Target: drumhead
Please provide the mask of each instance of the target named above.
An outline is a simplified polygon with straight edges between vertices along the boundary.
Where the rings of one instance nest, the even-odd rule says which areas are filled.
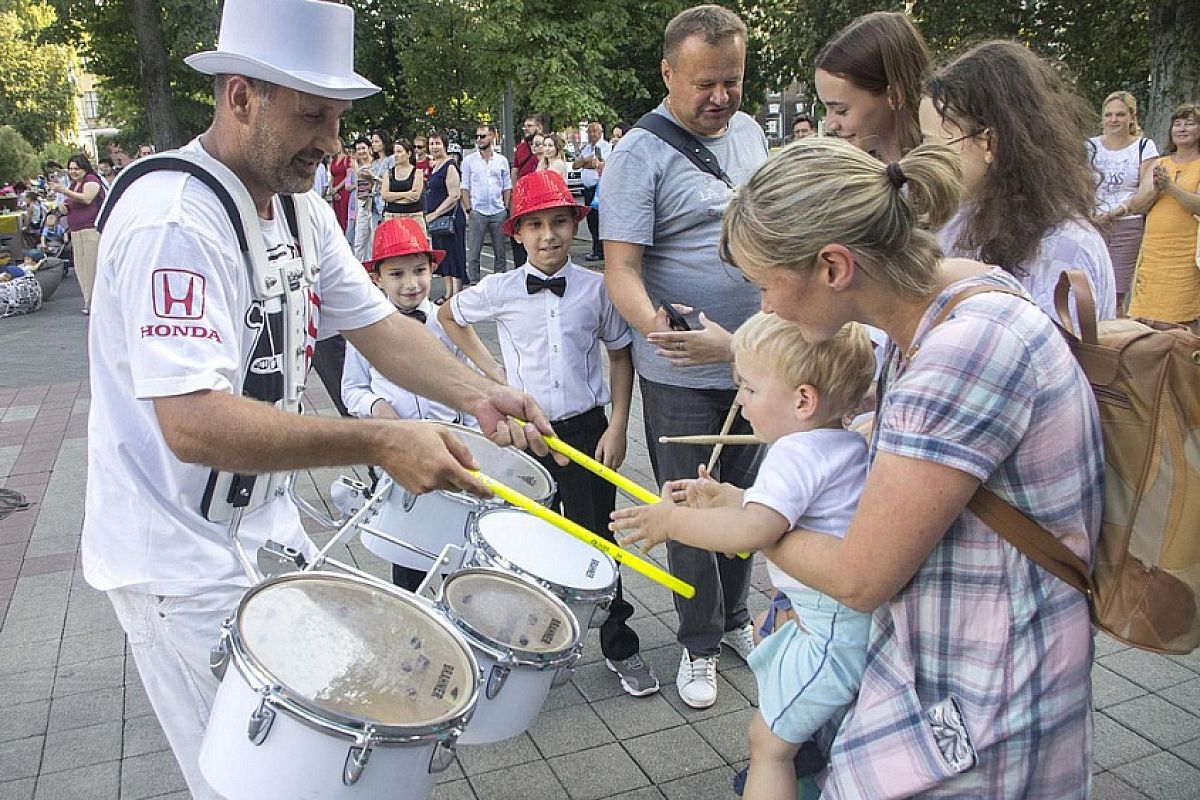
[[[474,543],[497,556],[517,571],[529,574],[555,586],[588,593],[605,591],[615,583],[617,574],[615,563],[607,555],[562,531],[550,523],[516,509],[502,508],[487,511],[479,515],[471,535]]]
[[[437,423],[453,430],[456,435],[470,450],[481,472],[535,500],[546,503],[554,492],[554,483],[549,471],[528,454],[511,447],[499,447],[480,432],[453,423]]]
[[[233,645],[291,699],[306,707],[391,728],[435,726],[462,715],[473,704],[478,675],[476,662],[468,647],[432,611],[406,593],[388,591],[357,578],[335,574],[309,573],[288,575],[256,586],[243,600],[237,611]]]
[[[468,569],[449,576],[442,587],[442,604],[449,610],[454,622],[472,639],[483,639],[495,649],[511,652],[520,660],[542,661],[570,650],[577,644],[579,637],[578,623],[568,608],[547,590],[511,574],[489,569]]]

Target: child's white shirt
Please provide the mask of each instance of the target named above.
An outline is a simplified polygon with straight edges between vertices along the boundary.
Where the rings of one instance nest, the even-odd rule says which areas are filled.
[[[771,445],[764,458],[753,485],[744,492],[743,506],[756,502],[775,511],[786,519],[790,529],[798,528],[843,538],[855,511],[866,479],[868,460],[867,442],[859,433],[843,429],[820,429],[784,436]],[[784,591],[808,588],[784,572],[768,559],[768,571],[773,585]]]
[[[428,399],[396,385],[371,366],[367,359],[348,342],[346,348],[342,380],[342,399],[351,416],[370,419],[372,406],[381,399],[385,400],[402,419],[420,419],[453,422],[477,428],[476,419],[443,404]],[[425,326],[458,358],[466,363],[470,363],[446,335],[436,316],[437,307],[426,298],[417,308],[426,315]]]
[[[546,276],[527,262],[521,269],[485,276],[481,282],[454,295],[449,302],[456,323],[465,326],[487,321],[495,321],[508,383],[532,396],[554,422],[609,404],[612,396],[604,377],[602,347],[613,351],[629,345],[633,339],[628,325],[616,310],[607,294],[603,276],[569,262],[553,276]],[[564,277],[566,288],[562,298],[545,289],[530,295],[525,285],[529,274],[541,279]]]

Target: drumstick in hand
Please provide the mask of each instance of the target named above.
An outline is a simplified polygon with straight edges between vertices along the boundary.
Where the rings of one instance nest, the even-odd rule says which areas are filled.
[[[723,438],[728,435],[740,410],[740,406],[735,399],[731,406],[720,431],[719,436]],[[707,465],[707,471],[711,474],[714,470],[725,443],[719,440],[715,445]]]

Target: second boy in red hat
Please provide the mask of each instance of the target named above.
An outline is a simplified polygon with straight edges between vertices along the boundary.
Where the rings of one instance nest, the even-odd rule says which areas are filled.
[[[400,312],[421,322],[459,358],[467,360],[442,329],[435,312],[437,308],[428,299],[434,269],[446,252],[432,249],[418,222],[410,218],[396,218],[385,221],[376,229],[373,240],[372,258],[363,263],[377,286]],[[383,376],[351,345],[347,343],[342,380],[342,397],[351,415],[362,418],[441,420],[476,427],[475,418],[401,388]],[[393,583],[413,591],[425,577],[424,572],[393,565]],[[466,336],[479,342],[471,330]]]
[[[437,313],[447,334],[489,377],[525,389],[545,408],[559,437],[615,470],[624,459],[633,377],[630,328],[609,301],[602,275],[572,264],[569,250],[580,221],[589,211],[576,203],[561,176],[551,171],[539,171],[521,178],[514,189],[512,216],[501,226],[505,235],[515,237],[526,248],[528,260],[519,270],[487,276],[479,283],[455,295]],[[633,612],[618,583],[617,593],[600,631],[601,648],[610,669],[619,674],[624,691],[637,697],[659,691],[659,682],[639,654],[640,640],[626,622]],[[562,467],[550,459],[542,459],[557,483],[564,515],[590,530],[611,539],[607,521],[615,505],[615,487],[574,463]],[[468,326],[485,321],[496,321],[504,363],[503,371]],[[601,350],[608,351],[612,384],[611,393],[604,379]],[[605,419],[605,407],[612,398],[612,420]]]

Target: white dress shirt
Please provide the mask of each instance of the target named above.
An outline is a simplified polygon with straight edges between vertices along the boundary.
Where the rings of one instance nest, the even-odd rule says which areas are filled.
[[[490,320],[496,322],[508,383],[532,396],[555,422],[610,403],[611,394],[604,378],[600,344],[613,351],[631,344],[630,327],[615,309],[606,291],[603,276],[569,262],[554,275],[549,277],[527,263],[521,269],[487,276],[481,282],[454,295],[449,302],[456,322],[462,326]],[[566,289],[562,298],[547,289],[530,295],[525,285],[528,274],[543,279],[562,276],[566,279]]]
[[[342,400],[352,416],[371,419],[373,404],[381,399],[387,402],[401,419],[421,419],[453,422],[475,427],[475,420],[446,405],[433,401],[397,386],[372,367],[365,357],[347,342],[342,380]],[[426,315],[425,325],[455,356],[465,361],[465,357],[446,335],[436,316],[437,307],[426,298],[417,308]]]
[[[467,156],[462,165],[462,186],[469,192],[471,209],[485,215],[493,215],[506,210],[503,196],[503,192],[512,188],[511,175],[507,159],[499,153],[494,153],[486,162],[477,150]]]

